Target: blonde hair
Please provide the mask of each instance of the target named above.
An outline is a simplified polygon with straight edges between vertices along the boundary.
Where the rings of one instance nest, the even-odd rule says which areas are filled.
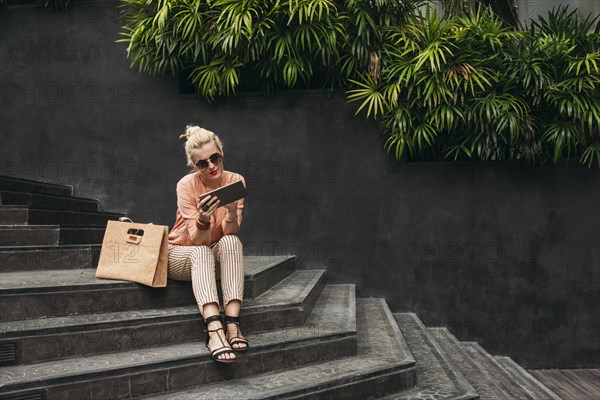
[[[184,133],[178,138],[186,138],[185,149],[188,167],[189,166],[193,168],[195,166],[191,156],[192,151],[199,148],[208,143],[213,142],[219,151],[223,156],[223,145],[219,137],[213,132],[194,125],[187,125]]]

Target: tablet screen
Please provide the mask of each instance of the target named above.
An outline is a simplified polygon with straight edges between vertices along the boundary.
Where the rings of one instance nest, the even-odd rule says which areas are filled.
[[[241,181],[236,181],[236,182],[226,185],[211,191],[205,193],[200,196],[198,200],[200,201],[208,196],[216,196],[220,202],[220,206],[223,206],[239,199],[246,197],[247,194],[246,189]]]

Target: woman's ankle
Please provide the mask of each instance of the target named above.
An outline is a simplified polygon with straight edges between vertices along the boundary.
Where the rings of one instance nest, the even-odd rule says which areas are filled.
[[[230,316],[235,316],[235,317],[239,316],[241,309],[241,301],[238,299],[230,299],[225,305],[225,315]]]

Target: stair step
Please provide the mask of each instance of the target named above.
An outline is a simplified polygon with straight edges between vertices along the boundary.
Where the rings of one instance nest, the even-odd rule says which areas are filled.
[[[74,316],[3,322],[0,328],[0,343],[16,343],[18,350],[15,363],[30,363],[119,351],[187,342],[205,339],[202,320],[197,305],[179,307],[78,315]],[[244,333],[249,333],[301,326],[307,319],[325,286],[326,278],[325,271],[299,270],[255,299],[244,300],[242,314]]]
[[[498,362],[522,387],[528,387],[528,392],[533,394],[534,398],[538,399],[561,400],[561,398],[553,392],[509,357],[501,356],[496,356],[495,358]]]
[[[394,317],[416,361],[417,387],[407,393],[398,393],[382,398],[388,400],[395,399],[399,400],[418,399],[476,399],[480,397],[448,354],[440,345],[416,314],[412,313],[393,313]]]
[[[0,225],[26,225],[28,222],[28,212],[29,208],[26,206],[0,206]]]
[[[240,360],[236,363],[224,365],[215,363],[203,343],[195,342],[66,360],[29,365],[5,367],[0,370],[0,394],[5,396],[38,390],[43,399],[109,399],[127,397],[136,397],[173,390],[182,390],[192,387],[235,378],[241,378],[279,369],[286,370],[309,363],[326,363],[333,358],[353,356],[357,350],[357,336],[354,313],[354,285],[334,285],[326,287],[313,312],[303,327],[256,333],[246,335],[251,347],[247,352],[237,354]]]
[[[51,225],[84,226],[88,225],[101,226],[106,226],[108,220],[116,220],[126,215],[121,213],[95,212],[72,211],[58,210],[50,210],[29,208],[25,206],[0,206],[0,225]]]
[[[343,399],[365,399],[415,387],[416,380],[414,359],[410,353],[387,305],[383,299],[370,298],[366,299],[357,298],[356,303],[358,346],[356,356],[345,357],[315,364],[220,382],[177,393],[171,393],[149,398],[156,400],[228,399]]]
[[[97,244],[101,245],[105,234],[106,226],[100,226],[96,227],[60,227],[60,244]]]
[[[281,281],[292,274],[296,269],[297,260],[295,256],[244,256],[244,264],[245,276],[250,277],[245,281],[244,292],[247,292],[250,298],[256,298]]]
[[[16,246],[39,245],[58,245],[60,238],[59,225],[0,225],[0,246]]]
[[[94,268],[97,266],[101,245],[69,245],[47,246],[7,247],[0,247],[0,273],[29,271],[36,270],[54,270]]]
[[[96,212],[99,210],[98,200],[69,196],[71,195],[63,195],[32,193],[4,190],[0,190],[0,205],[20,205],[38,209],[47,209],[77,211]]]
[[[6,176],[0,176],[0,189],[19,192],[24,192],[45,194],[65,196],[71,196],[73,192],[72,186],[41,182],[32,180],[17,178]]]
[[[526,399],[539,400],[533,394],[529,392],[527,388],[522,386],[512,378],[512,376],[484,349],[477,342],[463,342],[463,346],[473,360],[481,366],[487,374],[490,379],[494,379],[505,391],[509,393],[509,398],[522,400]]]
[[[475,362],[469,354],[463,347],[462,343],[446,328],[428,328],[434,337],[459,368],[478,394],[482,400],[491,399],[511,399],[510,393],[501,386],[482,369],[482,366]]]
[[[80,269],[75,270],[24,271],[18,272],[0,273],[0,319],[5,320],[16,320],[46,317],[57,317],[78,314],[164,307],[174,307],[195,304],[190,282],[169,280],[167,288],[153,288],[127,281],[100,279],[95,278],[96,269]],[[253,257],[244,268],[245,272],[244,294],[245,298],[253,298],[260,294],[261,290],[274,284],[275,280],[292,272],[295,267],[295,256],[290,256],[268,257]],[[220,283],[217,287],[220,294]],[[273,271],[280,269],[284,271]]]
[[[95,279],[95,269],[79,269],[73,270],[31,271],[4,273],[0,273],[0,317],[4,321],[48,317],[54,317],[88,313],[162,307],[173,307],[194,304],[194,298],[189,282],[169,281],[166,288],[152,288],[130,282],[123,281]]]

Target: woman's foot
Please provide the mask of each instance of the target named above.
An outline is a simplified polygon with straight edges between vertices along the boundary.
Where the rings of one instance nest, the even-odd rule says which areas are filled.
[[[232,348],[228,343],[220,318],[211,320],[212,317],[207,320],[207,340],[206,345],[214,359],[219,362],[232,362],[236,360],[236,355]]]
[[[249,345],[248,340],[243,336],[239,327],[239,317],[232,317],[225,315],[225,323],[227,327],[227,338],[232,348],[238,351],[243,351],[248,349]]]

